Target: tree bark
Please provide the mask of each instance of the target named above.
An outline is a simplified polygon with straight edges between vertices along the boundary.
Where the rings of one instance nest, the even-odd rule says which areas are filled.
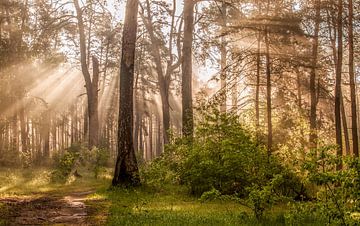
[[[169,54],[166,70],[163,69],[162,57],[160,53],[161,45],[161,41],[155,34],[153,23],[151,20],[151,12],[150,2],[147,0],[146,5],[147,16],[145,17],[141,11],[141,16],[143,20],[145,27],[148,32],[150,37],[151,43],[150,50],[151,48],[151,54],[154,60],[155,66],[155,70],[157,74],[159,88],[162,105],[162,117],[164,134],[163,138],[164,144],[169,144],[169,135],[168,133],[170,129],[170,106],[169,102],[170,84],[170,77],[173,72],[178,68],[181,62],[180,60],[181,56],[179,56],[179,60],[174,63],[172,51],[172,44],[174,25],[176,6],[176,1],[173,1],[173,6],[171,28],[169,46]]]
[[[349,12],[349,26],[348,31],[349,47],[349,73],[350,85],[351,107],[351,111],[352,133],[352,144],[353,154],[355,157],[359,157],[358,136],[357,115],[357,106],[355,81],[356,81],[354,70],[354,45],[353,24],[353,0],[349,0],[348,10]]]
[[[257,45],[256,64],[256,81],[255,100],[255,120],[256,120],[255,124],[256,124],[257,135],[258,137],[260,126],[260,118],[259,101],[260,87],[260,83],[261,57],[261,32],[259,32],[258,36]]]
[[[112,186],[121,185],[135,186],[140,184],[140,180],[136,157],[133,145],[133,96],[134,74],[134,65],[136,41],[137,29],[138,0],[128,0],[126,6],[126,12],[123,31],[122,44],[122,52],[120,74],[120,98],[119,112],[118,135],[118,154],[116,162],[114,177],[112,181]]]
[[[343,94],[341,94],[341,116],[343,129],[344,133],[345,151],[346,155],[350,155],[350,145],[348,129],[346,113],[345,108],[345,106]]]
[[[337,64],[336,68],[335,89],[335,121],[336,139],[336,143],[338,146],[337,152],[337,156],[340,157],[342,156],[342,141],[341,118],[341,82],[342,72],[343,40],[342,42],[343,36],[342,27],[343,25],[342,20],[343,2],[344,1],[340,0],[338,2],[338,10],[337,27],[338,31],[337,33],[338,37],[337,54]],[[341,163],[336,166],[339,171],[342,167],[342,163]]]
[[[319,33],[320,25],[320,1],[322,0],[316,0],[315,3],[315,8],[316,12],[315,19],[315,26],[313,42],[312,51],[312,64],[310,76],[310,88],[309,86],[310,92],[310,120],[309,118],[310,125],[310,129],[309,140],[310,148],[316,148],[317,146],[317,124],[316,120],[317,100],[316,83],[317,73],[316,75],[317,70],[316,70],[318,58]]]
[[[270,60],[269,43],[269,30],[267,26],[265,29],[265,33],[266,57],[266,80],[267,100],[267,119],[268,129],[267,144],[267,148],[268,156],[270,156],[272,151],[272,136],[273,138],[272,129],[272,112],[271,93],[271,88],[272,90],[271,83],[271,64]]]
[[[227,75],[226,70],[227,58],[226,45],[226,41],[224,36],[223,34],[221,38],[220,49],[221,58],[220,61],[220,73],[221,91],[220,89],[221,97],[220,112],[222,113],[226,113],[227,109]],[[222,22],[222,26],[226,28],[226,3],[222,2],[221,10]]]
[[[183,136],[191,138],[193,137],[193,129],[194,125],[193,116],[192,93],[192,48],[194,21],[194,0],[184,0],[184,9],[183,13],[184,19],[184,37],[182,53],[183,58],[182,61],[182,122],[182,130]]]
[[[88,68],[87,55],[86,45],[85,30],[83,20],[83,12],[79,5],[78,0],[74,0],[74,4],[76,11],[77,15],[76,15],[78,22],[79,35],[80,41],[80,56],[81,68],[82,72],[85,82],[86,91],[88,100],[88,116],[89,122],[88,120],[89,125],[88,132],[89,135],[88,142],[89,147],[91,148],[98,145],[99,136],[98,105],[98,89],[99,69],[99,65],[98,61],[94,56],[92,60],[93,62],[93,78],[91,81],[91,76]]]

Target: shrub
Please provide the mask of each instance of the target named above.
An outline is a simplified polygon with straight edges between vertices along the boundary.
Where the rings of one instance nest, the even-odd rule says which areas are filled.
[[[222,195],[229,195],[236,194],[240,197],[245,197],[250,193],[246,188],[255,185],[262,187],[277,174],[282,174],[283,181],[277,181],[277,189],[281,195],[285,194],[294,198],[305,191],[295,174],[281,166],[274,157],[268,157],[267,153],[263,145],[256,141],[250,132],[243,128],[236,116],[232,116],[228,114],[221,114],[216,110],[210,113],[203,113],[202,118],[196,128],[194,139],[190,140],[185,138],[175,139],[171,144],[167,146],[163,155],[142,169],[142,177],[149,183],[153,184],[167,182],[183,184],[189,188],[192,194],[199,195],[216,188]]]
[[[337,146],[326,146],[313,151],[307,155],[307,160],[304,165],[305,172],[310,183],[317,185],[316,198],[311,202],[304,203],[304,202],[295,204],[292,211],[287,215],[287,219],[293,224],[304,224],[312,218],[315,219],[320,219],[330,225],[356,225],[360,224],[360,220],[355,216],[360,210],[360,162],[358,158],[349,158],[343,159],[335,156]],[[342,170],[337,169],[338,164],[343,162]]]
[[[94,148],[89,150],[80,144],[73,144],[68,148],[67,148],[63,154],[55,156],[54,160],[55,164],[55,169],[52,173],[51,180],[57,182],[65,182],[72,173],[77,172],[76,168],[81,166],[86,168],[92,172],[96,179],[99,174],[108,164],[109,157],[109,153],[108,149],[100,148]]]

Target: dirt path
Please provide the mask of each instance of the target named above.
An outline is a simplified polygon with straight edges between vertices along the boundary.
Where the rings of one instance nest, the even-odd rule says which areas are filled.
[[[0,213],[0,219],[4,219],[6,225],[51,225],[55,224],[66,225],[91,225],[86,222],[89,212],[87,207],[84,203],[86,196],[94,192],[92,191],[86,191],[88,192],[74,193],[62,197],[50,196],[45,196],[38,198],[14,198],[0,199],[0,204],[4,204]]]

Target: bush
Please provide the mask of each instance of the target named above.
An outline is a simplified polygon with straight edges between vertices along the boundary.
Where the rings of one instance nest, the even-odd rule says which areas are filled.
[[[55,156],[54,160],[55,164],[55,169],[52,173],[51,180],[55,182],[65,182],[69,177],[73,173],[77,172],[77,168],[82,166],[93,172],[96,179],[99,174],[108,164],[109,157],[109,153],[108,149],[100,148],[94,148],[89,150],[80,144],[73,144],[68,148],[66,149],[64,154]],[[79,174],[76,175],[80,176]]]
[[[307,155],[307,160],[304,165],[304,168],[307,180],[311,183],[317,185],[316,197],[312,202],[298,203],[294,205],[291,212],[287,215],[287,219],[291,224],[300,225],[304,224],[310,220],[308,219],[320,219],[330,225],[360,225],[360,219],[356,217],[360,210],[360,159],[351,157],[343,160],[335,155],[337,148],[336,146],[326,146],[316,150],[314,150]],[[342,161],[343,164],[342,170],[338,170],[337,167]]]
[[[211,113],[203,113],[202,119],[196,128],[194,139],[190,140],[185,138],[175,139],[171,144],[167,146],[163,155],[142,169],[142,177],[147,183],[154,184],[160,184],[166,182],[184,184],[189,188],[191,193],[199,196],[204,193],[213,189],[217,190],[224,195],[230,195],[235,194],[239,197],[247,197],[249,193],[248,187],[256,186],[261,187],[265,186],[275,175],[282,174],[282,180],[277,180],[276,189],[279,196],[284,195],[290,196],[294,198],[303,194],[306,190],[295,174],[281,166],[274,157],[268,157],[267,153],[263,145],[256,141],[250,132],[243,128],[236,116],[232,116],[228,114],[220,114],[216,109]]]

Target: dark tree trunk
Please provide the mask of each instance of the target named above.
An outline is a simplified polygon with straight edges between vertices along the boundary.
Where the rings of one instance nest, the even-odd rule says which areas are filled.
[[[343,36],[342,27],[343,25],[342,20],[343,2],[344,1],[340,0],[338,2],[338,11],[337,26],[338,32],[337,59],[336,73],[335,84],[335,119],[336,141],[337,146],[338,144],[337,156],[340,157],[342,156],[342,140],[341,119],[341,83],[342,71],[343,41],[342,42]],[[338,170],[342,168],[342,164],[340,163],[337,167]]]
[[[91,85],[92,98],[88,98],[89,125],[89,147],[97,146],[99,141],[99,128],[98,107],[98,90],[99,68],[99,63],[96,57],[93,56],[92,59],[93,73],[93,77]]]
[[[134,74],[134,65],[136,41],[137,29],[138,0],[128,0],[126,6],[126,12],[123,31],[122,44],[122,52],[120,74],[120,99],[119,112],[118,135],[118,153],[112,185],[115,186],[120,184],[125,185],[139,185],[140,181],[136,157],[133,145],[133,96]]]
[[[184,9],[183,13],[184,21],[184,34],[182,54],[183,57],[182,62],[182,123],[182,130],[183,136],[193,138],[194,122],[193,116],[192,93],[192,48],[194,20],[194,0],[184,0]]]
[[[267,146],[267,151],[269,156],[271,155],[272,149],[272,136],[273,138],[272,129],[272,112],[271,93],[271,88],[272,90],[271,81],[271,68],[269,44],[269,30],[267,26],[265,30],[265,34],[266,56],[266,80],[267,100],[267,121],[268,127]]]
[[[44,163],[46,164],[50,158],[50,131],[51,121],[50,114],[50,110],[47,109],[43,114],[42,120],[43,126],[42,130],[43,146],[43,151]]]
[[[28,151],[28,135],[26,127],[25,112],[24,105],[23,102],[19,113],[20,126],[21,140],[21,142],[23,155],[27,156],[29,154]]]
[[[353,24],[353,0],[349,0],[348,10],[349,12],[349,29],[348,33],[349,45],[349,74],[350,84],[351,106],[351,111],[352,133],[352,139],[353,143],[352,144],[353,154],[355,157],[359,157],[358,137],[357,114],[357,106],[355,81],[356,81],[355,77],[354,68],[354,45]]]
[[[164,133],[163,140],[166,145],[169,141],[169,135],[168,133],[170,129],[170,106],[169,102],[170,86],[170,77],[173,72],[179,67],[180,61],[173,63],[172,44],[174,25],[175,14],[174,14],[172,16],[171,31],[170,35],[169,52],[169,61],[168,59],[166,70],[163,69],[162,58],[160,51],[162,46],[161,40],[157,37],[156,37],[154,29],[150,11],[151,11],[150,2],[146,1],[147,16],[145,17],[143,13],[140,14],[142,18],[147,31],[148,31],[151,41],[151,54],[154,60],[155,64],[155,68],[157,75],[160,94],[162,105],[162,117]],[[176,8],[176,1],[173,1],[173,12],[175,13]]]
[[[350,155],[350,143],[348,129],[346,113],[345,108],[344,98],[342,94],[341,95],[341,116],[343,129],[344,133],[345,151],[346,155]]]
[[[221,69],[220,73],[221,91],[220,89],[221,97],[220,112],[225,113],[226,113],[227,109],[227,77],[226,68],[227,60],[226,45],[226,41],[224,36],[223,34],[221,38],[220,51],[221,56],[220,63],[220,69]],[[221,7],[222,25],[224,28],[226,25],[226,4],[228,3],[223,2]]]
[[[320,27],[320,0],[316,0],[315,3],[315,8],[316,12],[315,19],[315,28],[313,41],[312,52],[312,66],[310,76],[310,88],[309,86],[310,92],[310,130],[309,139],[310,147],[312,148],[316,148],[317,146],[317,125],[316,121],[317,115],[316,117],[317,103],[316,81],[316,70],[318,58],[319,31]]]
[[[260,126],[260,119],[259,100],[260,88],[260,84],[261,58],[261,34],[260,31],[258,35],[257,46],[256,65],[256,81],[255,100],[255,115],[257,135],[257,137],[259,132]]]
[[[91,76],[88,67],[87,54],[86,45],[85,30],[83,20],[83,12],[79,5],[78,0],[74,0],[74,3],[77,15],[79,33],[80,41],[80,59],[82,72],[85,82],[86,91],[88,100],[88,120],[89,125],[88,132],[89,135],[88,144],[90,148],[98,145],[99,135],[98,104],[98,89],[99,69],[99,65],[98,61],[94,56],[92,61],[93,65],[93,77],[91,81]]]

